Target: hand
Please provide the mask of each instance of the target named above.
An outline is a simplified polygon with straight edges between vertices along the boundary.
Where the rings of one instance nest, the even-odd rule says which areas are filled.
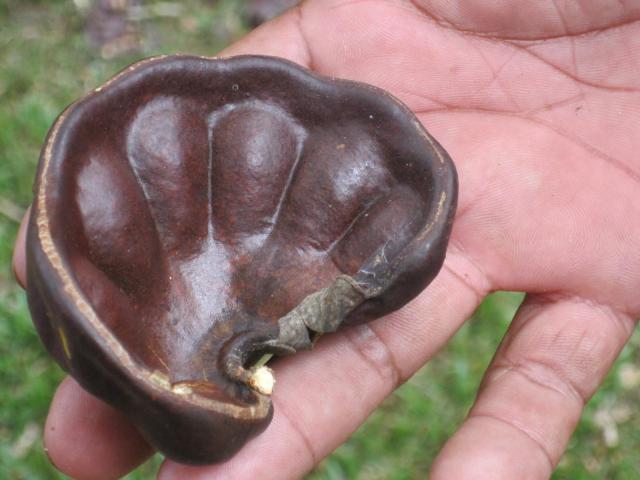
[[[315,350],[278,362],[274,423],[229,462],[201,469],[164,462],[159,478],[298,478],[342,443],[394,388],[419,368],[442,347],[490,291],[501,289],[529,292],[486,374],[470,416],[433,462],[433,479],[547,479],[562,455],[584,405],[598,387],[633,330],[640,311],[640,78],[637,74],[640,62],[640,11],[621,2],[586,0],[560,4],[522,0],[413,1],[371,0],[312,0],[257,30],[222,54],[260,53],[286,57],[322,74],[364,81],[386,89],[410,106],[456,161],[460,179],[459,209],[445,266],[434,283],[410,305],[389,317],[323,338]],[[78,478],[112,478],[124,474],[150,454],[150,449],[123,417],[67,379],[56,393],[47,424],[45,442],[53,462],[63,471]],[[23,235],[14,256],[17,275],[24,281]]]

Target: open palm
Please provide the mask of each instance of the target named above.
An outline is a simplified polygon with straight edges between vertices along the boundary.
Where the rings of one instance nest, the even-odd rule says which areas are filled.
[[[191,468],[165,462],[160,478],[298,478],[343,442],[392,390],[430,359],[448,340],[490,291],[501,289],[529,292],[488,370],[470,415],[433,464],[432,478],[547,479],[560,458],[586,400],[593,394],[633,330],[640,308],[640,9],[621,2],[590,0],[568,2],[513,0],[394,0],[311,0],[255,31],[223,54],[258,53],[286,57],[324,75],[363,81],[384,88],[406,103],[453,157],[460,176],[459,208],[445,266],[434,283],[405,309],[367,325],[347,329],[323,339],[314,351],[278,362],[274,420],[268,429],[225,465]],[[46,443],[52,459],[63,471],[80,478],[112,478],[123,474],[149,455],[149,449],[123,417],[67,380],[57,392],[48,421]],[[15,268],[22,277],[24,252],[19,242]]]

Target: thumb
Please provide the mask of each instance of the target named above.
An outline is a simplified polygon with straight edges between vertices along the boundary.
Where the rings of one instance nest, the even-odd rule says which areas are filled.
[[[219,56],[230,56],[254,54],[276,56],[290,60],[310,69],[310,60],[309,47],[301,30],[300,23],[300,5],[288,11],[283,15],[259,27],[234,44],[221,51]]]

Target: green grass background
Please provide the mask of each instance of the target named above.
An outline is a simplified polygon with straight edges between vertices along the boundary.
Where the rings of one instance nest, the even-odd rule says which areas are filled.
[[[0,1],[0,479],[64,479],[47,461],[41,442],[42,426],[53,391],[64,374],[46,355],[31,325],[24,294],[14,281],[11,269],[12,248],[18,227],[16,218],[30,203],[32,181],[42,140],[56,115],[75,98],[98,85],[131,62],[143,56],[178,52],[211,55],[243,34],[247,28],[241,16],[241,0],[182,1],[169,17],[161,15],[163,8],[149,9],[149,17],[137,23],[143,50],[138,54],[107,60],[87,45],[79,1]],[[499,293],[489,297],[445,349],[387,400],[353,436],[310,475],[311,479],[425,479],[433,457],[467,414],[482,375],[522,296],[514,293]],[[640,338],[635,334],[597,395],[593,398],[553,478],[560,479],[640,479],[640,413],[637,409],[640,381],[638,361]],[[135,479],[153,478],[161,459],[156,457],[126,478]],[[159,2],[145,2],[152,7]]]

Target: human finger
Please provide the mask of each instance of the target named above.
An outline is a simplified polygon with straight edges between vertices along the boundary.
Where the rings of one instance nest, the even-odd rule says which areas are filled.
[[[299,354],[275,366],[277,383],[274,395],[274,418],[269,428],[225,464],[203,467],[188,467],[168,461],[162,467],[159,478],[165,480],[186,478],[197,479],[238,479],[249,478],[276,479],[299,478],[348,438],[386,396],[437,352],[471,314],[489,289],[483,278],[464,257],[452,253],[448,257],[444,268],[434,282],[418,297],[402,310],[369,324],[345,329],[320,341],[313,352]]]
[[[44,430],[44,444],[48,455],[57,468],[76,479],[106,480],[120,478],[145,460],[152,454],[152,450],[139,433],[129,422],[123,414],[85,391],[72,378],[67,378],[60,385],[54,397]]]
[[[29,207],[24,214],[22,219],[16,239],[12,262],[12,266],[15,278],[20,285],[24,288],[26,288],[26,272],[25,249],[25,242],[28,222],[31,207]]]
[[[456,478],[493,479],[547,479],[556,466],[579,419],[585,404],[601,383],[636,325],[631,316],[607,306],[594,304],[579,298],[552,299],[542,296],[530,296],[518,312],[485,376],[476,401],[465,422],[440,453],[432,468],[433,480]]]
[[[298,5],[284,14],[262,25],[232,45],[219,52],[220,57],[243,55],[269,55],[287,59],[308,68],[310,67],[309,47],[300,29],[300,8]]]

